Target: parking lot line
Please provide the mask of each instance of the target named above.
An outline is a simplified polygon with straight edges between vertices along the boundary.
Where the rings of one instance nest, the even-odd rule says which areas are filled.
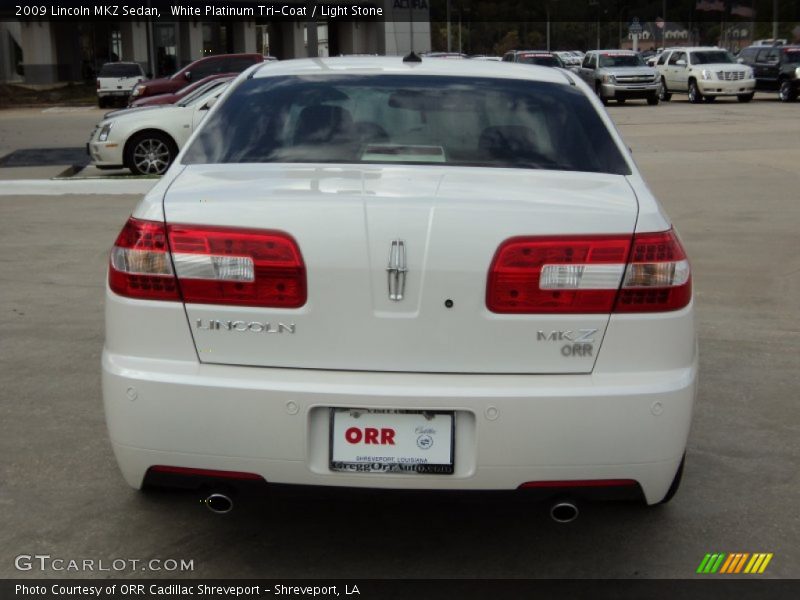
[[[63,179],[59,180],[14,180],[4,181],[0,189],[0,196],[88,194],[117,195],[134,194],[142,194],[147,192],[159,181],[152,179],[136,179],[126,180],[114,179],[92,180],[85,179],[72,181]]]

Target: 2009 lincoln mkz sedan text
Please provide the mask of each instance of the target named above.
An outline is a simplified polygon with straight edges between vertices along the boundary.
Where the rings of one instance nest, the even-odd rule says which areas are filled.
[[[697,360],[689,261],[670,220],[646,186],[629,153],[593,91],[568,71],[524,65],[411,58],[300,59],[248,69],[229,86],[161,181],[143,199],[121,231],[111,252],[106,303],[106,339],[102,362],[104,401],[111,441],[125,480],[135,488],[173,476],[199,482],[261,478],[271,483],[383,488],[462,490],[540,489],[548,493],[632,497],[654,504],[670,499],[680,480],[696,388]]]

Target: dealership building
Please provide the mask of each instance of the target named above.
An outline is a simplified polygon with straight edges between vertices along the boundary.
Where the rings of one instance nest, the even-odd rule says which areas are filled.
[[[223,53],[256,52],[285,59],[309,56],[306,21],[283,21],[272,18],[197,18],[169,21],[163,15],[160,19],[136,19],[69,21],[16,21],[0,22],[0,81],[44,85],[92,80],[102,63],[119,60],[137,62],[153,77],[167,76],[200,57]],[[398,55],[407,53],[411,47],[412,31],[414,48],[418,52],[430,51],[431,35],[428,0],[375,0],[372,5],[383,7],[383,19],[352,21],[324,16],[317,23],[317,56],[328,56],[360,54]],[[412,9],[409,22],[409,1]],[[352,2],[341,3],[352,7]]]

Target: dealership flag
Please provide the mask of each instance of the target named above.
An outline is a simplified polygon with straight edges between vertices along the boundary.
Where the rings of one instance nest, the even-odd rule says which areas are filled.
[[[747,18],[753,18],[755,15],[755,11],[753,8],[745,6],[744,4],[735,4],[732,6],[731,13],[732,15],[736,15]]]
[[[725,9],[725,4],[723,0],[698,0],[696,6],[696,10],[705,11],[714,11],[723,12]]]

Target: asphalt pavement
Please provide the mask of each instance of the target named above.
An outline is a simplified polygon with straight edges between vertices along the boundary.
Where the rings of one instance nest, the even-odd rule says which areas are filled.
[[[800,518],[794,509],[800,502],[800,418],[797,377],[800,372],[800,254],[797,250],[800,221],[800,105],[762,99],[746,105],[724,100],[696,107],[680,99],[653,108],[637,102],[608,107],[651,187],[680,231],[693,264],[701,361],[699,393],[682,488],[670,505],[649,508],[626,503],[583,506],[580,519],[566,526],[550,522],[545,507],[500,495],[395,495],[383,492],[344,493],[314,489],[278,489],[239,497],[235,511],[221,518],[206,511],[194,494],[136,492],[125,485],[117,469],[105,429],[100,392],[100,356],[103,340],[103,291],[107,251],[138,198],[134,194],[86,193],[32,196],[26,189],[0,196],[0,480],[0,577],[118,576],[261,577],[479,577],[594,577],[691,578],[706,552],[769,552],[775,555],[763,577],[800,577]],[[63,559],[126,560],[167,559],[194,561],[191,572],[143,571],[139,568],[107,572],[19,571],[14,558],[22,554],[44,554]],[[8,111],[0,111],[1,150],[41,146],[41,124],[33,117],[7,124]],[[48,121],[54,147],[70,147],[85,142],[92,115],[76,112]],[[23,147],[3,134],[14,127],[16,138],[33,142]],[[636,351],[644,352],[659,340],[642,340]]]

